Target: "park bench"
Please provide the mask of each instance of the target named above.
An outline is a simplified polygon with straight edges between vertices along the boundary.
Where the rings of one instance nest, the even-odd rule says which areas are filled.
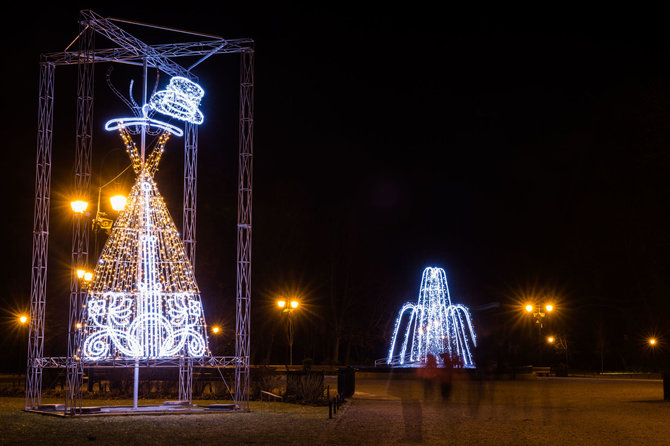
[[[549,376],[551,373],[551,367],[537,367],[533,366],[532,369],[533,373],[538,376]]]

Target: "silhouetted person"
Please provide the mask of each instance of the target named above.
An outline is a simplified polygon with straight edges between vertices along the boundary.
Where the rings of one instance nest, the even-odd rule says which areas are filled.
[[[423,385],[424,393],[424,400],[429,400],[434,393],[434,389],[435,383],[438,379],[439,372],[437,366],[437,361],[434,355],[428,353],[424,366],[419,370]]]
[[[454,363],[450,354],[445,352],[440,355],[440,357],[442,360],[442,367],[438,370],[440,370],[440,385],[441,395],[444,400],[448,400],[451,394],[454,368]]]

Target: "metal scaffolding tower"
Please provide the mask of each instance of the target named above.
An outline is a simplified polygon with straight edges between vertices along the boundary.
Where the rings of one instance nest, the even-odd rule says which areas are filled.
[[[44,339],[51,183],[54,85],[55,67],[63,65],[78,65],[78,89],[74,180],[75,192],[85,197],[89,194],[91,175],[94,87],[94,64],[102,62],[127,64],[153,68],[170,75],[196,79],[191,70],[215,54],[240,54],[239,167],[237,237],[236,347],[235,357],[209,357],[194,359],[180,358],[142,361],[142,367],[179,367],[179,398],[191,402],[193,367],[235,367],[235,391],[233,396],[237,410],[249,410],[249,342],[251,287],[251,246],[253,119],[253,39],[228,39],[196,33],[188,33],[207,39],[198,41],[156,45],[147,45],[112,22],[128,23],[171,31],[183,31],[115,19],[107,19],[89,10],[82,10],[80,24],[79,49],[41,55],[40,67],[38,125],[30,313],[25,408],[36,410],[41,402],[42,374],[43,368],[65,368],[67,385],[65,413],[71,415],[80,414],[82,406],[83,367],[135,367],[136,360],[117,360],[93,364],[84,362],[79,355],[81,336],[77,326],[83,319],[83,305],[85,296],[74,271],[88,262],[89,224],[80,213],[73,221],[68,337],[67,357],[44,357]],[[190,260],[194,266],[196,255],[196,221],[198,129],[187,122],[184,137],[183,241]],[[186,56],[200,56],[200,60],[185,69],[171,59]],[[94,44],[97,33],[119,46],[113,48],[97,49]]]

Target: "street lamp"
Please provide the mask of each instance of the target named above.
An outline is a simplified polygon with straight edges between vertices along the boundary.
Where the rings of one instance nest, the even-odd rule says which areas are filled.
[[[108,235],[110,232],[114,221],[103,211],[100,210],[100,204],[102,189],[106,187],[116,180],[128,170],[132,166],[129,165],[108,182],[98,187],[98,194],[96,214],[92,222],[93,230],[97,232],[98,229],[103,229]],[[124,209],[127,203],[127,198],[122,195],[115,195],[110,198],[111,206],[114,211],[119,212]]]
[[[91,281],[93,277],[93,273],[89,271],[87,271],[83,269],[77,269],[76,272],[77,277],[85,282],[89,282]]]
[[[70,203],[72,211],[76,213],[83,214],[86,210],[88,206],[88,202],[81,200],[75,200],[77,201],[73,201]]]
[[[648,339],[648,342],[651,347],[655,347],[657,344],[657,339],[652,337]]]
[[[292,312],[299,307],[299,302],[295,299],[288,302],[285,300],[281,299],[277,301],[277,305],[282,311],[286,315],[287,323],[287,335],[289,346],[289,363],[292,367],[293,364],[292,359],[292,349],[294,337],[294,328],[292,316]]]
[[[111,205],[114,211],[119,212],[124,209],[127,203],[127,199],[125,196],[121,195],[117,195],[110,197],[110,199]]]
[[[524,308],[527,314],[532,315],[533,319],[538,327],[539,347],[540,361],[542,358],[542,329],[544,325],[544,319],[551,313],[555,310],[554,304],[550,302],[546,302],[541,305],[531,303],[527,303]],[[552,343],[553,341],[547,339],[548,343]]]
[[[551,303],[547,303],[543,305],[534,305],[529,303],[525,305],[525,310],[528,314],[532,314],[536,324],[537,324],[541,335],[541,330],[543,326],[543,319],[550,313],[554,311],[554,305]]]

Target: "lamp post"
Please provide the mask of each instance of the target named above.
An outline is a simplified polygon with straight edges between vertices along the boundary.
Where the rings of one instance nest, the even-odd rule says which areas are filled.
[[[299,302],[296,300],[292,300],[289,302],[282,299],[277,301],[278,306],[286,316],[287,322],[287,335],[289,346],[289,365],[292,366],[293,365],[292,356],[292,349],[294,337],[294,327],[292,317],[292,312],[299,307]]]
[[[20,331],[20,335],[21,339],[27,339],[27,332],[23,330],[28,330],[30,320],[27,314],[22,313],[15,315],[17,325]],[[24,357],[24,353],[27,355],[27,345],[21,343],[21,347],[23,347],[18,350],[23,353],[19,353],[19,364],[24,364],[25,366],[27,360],[27,356]],[[19,371],[22,367],[19,365]]]
[[[542,349],[543,345],[542,338],[542,330],[545,323],[545,319],[549,314],[553,312],[555,308],[553,303],[544,303],[540,305],[537,304],[527,303],[524,308],[527,314],[530,314],[538,328],[538,336],[539,356],[539,360],[542,361]],[[548,341],[551,343],[552,341]]]

